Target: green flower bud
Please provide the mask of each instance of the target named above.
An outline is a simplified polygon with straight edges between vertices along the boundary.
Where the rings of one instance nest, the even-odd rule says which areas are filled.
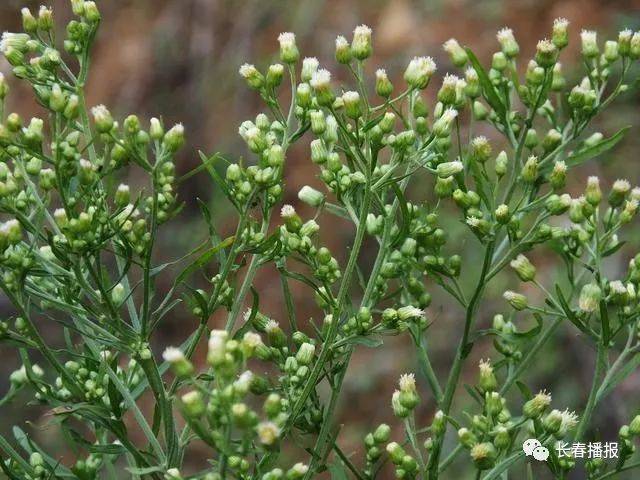
[[[349,64],[352,58],[351,48],[347,40],[344,36],[340,35],[336,37],[335,44],[335,57],[338,63],[345,64]]]
[[[533,281],[535,278],[536,273],[536,269],[531,263],[524,255],[520,254],[515,259],[510,262],[510,266],[515,270],[519,278],[524,282]]]
[[[319,61],[314,57],[308,57],[303,60],[300,77],[303,82],[309,82],[314,74],[318,69],[319,65]]]
[[[460,428],[457,433],[459,441],[464,447],[468,448],[472,448],[477,442],[477,437],[471,431],[466,428]]]
[[[300,365],[310,365],[313,361],[315,353],[315,346],[309,343],[303,343],[299,348],[298,352],[296,354],[296,359]]]
[[[623,204],[631,190],[630,183],[626,180],[622,180],[620,179],[615,181],[613,185],[610,193],[608,199],[609,204],[614,208],[616,208]]]
[[[332,106],[335,97],[331,89],[331,75],[329,71],[325,69],[321,69],[314,73],[310,82],[310,85],[315,92],[318,103],[323,106]]]
[[[456,188],[456,183],[454,177],[450,176],[451,177],[440,178],[439,176],[436,180],[436,183],[434,189],[435,194],[439,198],[445,198],[450,197]]]
[[[489,113],[488,109],[479,101],[475,100],[473,104],[472,110],[474,118],[475,119],[480,121],[484,120],[488,117]]]
[[[547,414],[543,421],[543,426],[546,432],[553,434],[559,431],[562,425],[562,412],[556,409]]]
[[[445,414],[442,410],[439,410],[435,413],[433,421],[430,428],[432,434],[440,436],[445,432],[446,428],[446,424],[447,422]]]
[[[424,89],[428,84],[430,79],[435,72],[436,68],[435,62],[429,57],[414,57],[410,62],[405,71],[404,78],[409,86],[416,89]]]
[[[461,161],[452,161],[450,162],[445,162],[438,164],[436,168],[436,172],[439,178],[445,178],[450,177],[454,175],[463,171],[464,167]]]
[[[110,113],[107,108],[103,105],[99,105],[92,108],[92,112],[94,119],[95,124],[97,129],[99,133],[108,133],[112,130],[114,125],[114,121]]]
[[[501,450],[508,448],[511,443],[511,436],[508,429],[503,426],[497,426],[493,433],[494,435],[494,442],[495,447]]]
[[[591,313],[595,311],[599,308],[599,303],[602,297],[602,293],[600,288],[597,284],[591,283],[583,286],[579,298],[578,306],[582,311],[587,313]]]
[[[491,155],[492,151],[491,145],[485,136],[478,136],[473,139],[470,146],[470,153],[471,159],[480,163],[484,163],[488,160]]]
[[[321,192],[309,186],[304,185],[298,194],[298,198],[305,203],[313,207],[319,207],[324,201],[324,194]]]
[[[295,35],[290,32],[284,32],[279,35],[278,40],[280,47],[280,58],[283,63],[290,64],[296,63],[298,60],[300,55],[296,44]]]
[[[545,207],[550,214],[555,215],[560,215],[566,212],[571,207],[572,201],[571,197],[567,194],[560,195],[553,194],[547,199],[545,203]]]
[[[535,419],[539,419],[544,413],[547,409],[551,403],[551,395],[546,392],[547,391],[542,390],[531,399],[526,402],[523,407],[523,415],[527,418]]]
[[[360,97],[358,93],[354,91],[350,91],[343,93],[342,98],[344,104],[345,112],[347,116],[353,119],[359,118],[362,114],[362,107]]]
[[[580,37],[581,37],[582,53],[585,57],[590,58],[594,58],[598,57],[599,53],[599,48],[597,44],[597,32],[593,31],[582,30]]]
[[[501,46],[502,52],[509,58],[513,58],[517,56],[519,52],[519,46],[515,39],[514,35],[512,30],[508,28],[504,28],[497,33],[497,39]]]
[[[490,361],[486,360],[481,360],[479,363],[479,372],[478,385],[479,389],[483,392],[488,392],[495,391],[498,385],[497,378],[496,378]]]
[[[629,433],[634,436],[640,436],[640,415],[636,415],[630,423],[629,426]]]
[[[466,52],[460,45],[456,39],[451,38],[443,44],[444,51],[448,54],[450,58],[452,63],[457,67],[462,67],[468,62],[468,57]]]
[[[28,33],[33,33],[37,32],[38,26],[38,22],[36,18],[32,14],[29,8],[22,8],[21,12],[22,16],[22,23],[24,31]]]
[[[588,203],[595,207],[597,207],[600,202],[602,198],[602,194],[600,188],[599,182],[599,178],[595,176],[588,177],[587,185],[585,193],[585,197]]]
[[[538,136],[536,130],[532,128],[532,129],[527,130],[525,137],[525,141],[524,144],[526,148],[531,149],[535,148],[538,145],[539,141]]]
[[[376,443],[379,444],[387,442],[389,440],[391,433],[391,428],[386,424],[380,424],[376,429],[373,434],[373,438]]]
[[[376,79],[375,88],[377,95],[383,98],[389,98],[393,90],[393,86],[389,79],[385,70],[383,69],[378,69],[376,72]]]
[[[496,209],[494,214],[496,219],[499,223],[503,225],[507,224],[511,220],[511,216],[508,205],[504,204],[500,204]]]
[[[612,63],[616,61],[619,57],[618,42],[609,40],[605,42],[604,53],[604,57],[608,63]]]
[[[492,57],[492,64],[491,62],[492,69],[498,72],[501,72],[505,70],[509,64],[509,60],[503,52],[495,52]]]
[[[175,152],[181,148],[184,144],[185,140],[184,133],[184,128],[182,124],[176,124],[166,133],[164,137],[163,144],[171,153]]]
[[[175,374],[179,377],[188,377],[192,375],[194,371],[194,368],[190,361],[186,358],[180,349],[173,347],[167,347],[163,353],[163,360],[170,364]]]
[[[569,21],[564,18],[558,18],[554,20],[552,31],[552,41],[558,49],[562,49],[567,46],[569,42],[568,37],[568,29]]]
[[[532,183],[536,181],[538,174],[538,158],[532,154],[527,160],[524,165],[521,172],[521,176],[523,180],[528,183]]]
[[[244,78],[246,82],[249,87],[255,90],[259,90],[264,84],[265,80],[264,76],[259,72],[255,66],[251,64],[245,63],[240,67],[239,71],[240,75]]]
[[[494,465],[497,455],[497,451],[492,443],[485,442],[483,443],[479,443],[473,446],[470,453],[472,459],[474,463],[479,470],[485,470],[490,468]]]
[[[353,37],[351,45],[351,52],[354,57],[359,60],[363,60],[371,56],[372,51],[371,30],[367,25],[361,25],[356,27],[353,33]]]
[[[183,409],[185,415],[193,419],[201,417],[205,412],[205,405],[201,394],[199,391],[193,390],[181,396],[181,402]]]
[[[504,292],[503,297],[514,309],[519,311],[528,308],[528,302],[527,297],[521,294],[509,290]]]
[[[266,422],[261,422],[257,425],[256,430],[259,439],[262,445],[268,446],[272,446],[276,444],[280,438],[281,430],[274,422],[270,421],[264,421]]]
[[[564,161],[555,161],[553,169],[549,177],[550,184],[554,190],[558,190],[564,187],[566,183],[566,173],[567,169],[566,165]]]
[[[448,137],[451,133],[453,122],[458,114],[457,110],[451,108],[447,108],[442,114],[434,123],[433,128],[433,133],[438,137]]]
[[[54,25],[53,18],[53,12],[51,8],[43,6],[41,6],[39,10],[38,17],[38,29],[47,32],[52,30]]]
[[[495,163],[495,170],[496,174],[499,178],[505,175],[507,171],[508,163],[508,157],[505,151],[501,151],[496,158]]]

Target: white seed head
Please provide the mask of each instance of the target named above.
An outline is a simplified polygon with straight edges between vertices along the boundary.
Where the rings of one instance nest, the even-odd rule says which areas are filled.
[[[181,361],[185,359],[183,352],[178,348],[171,346],[165,349],[162,355],[165,361],[171,363],[175,363]]]
[[[265,331],[268,333],[275,331],[279,329],[279,324],[276,320],[271,319],[266,322],[265,327]]]
[[[553,28],[556,29],[566,29],[570,23],[566,18],[560,17],[561,18],[556,18],[553,23]]]
[[[280,214],[282,218],[290,218],[296,215],[296,213],[295,209],[292,205],[286,204],[281,208],[281,210]]]
[[[324,69],[320,69],[313,73],[310,82],[311,87],[317,90],[329,87],[331,79],[331,74],[328,70]]]
[[[416,376],[412,373],[401,374],[399,381],[399,385],[400,391],[405,392],[415,392],[416,388],[415,377]]]
[[[295,34],[291,32],[283,32],[279,34],[278,39],[281,48],[290,48],[294,46],[295,46]]]
[[[339,34],[336,38],[335,42],[336,50],[342,49],[348,47],[349,43],[345,37]]]
[[[512,29],[505,27],[498,31],[496,35],[498,42],[502,44],[502,43],[506,42],[515,41],[515,38]]]
[[[281,431],[279,427],[273,422],[269,421],[265,421],[258,424],[256,428],[257,433],[260,441],[263,445],[273,445],[278,439],[280,435]]]

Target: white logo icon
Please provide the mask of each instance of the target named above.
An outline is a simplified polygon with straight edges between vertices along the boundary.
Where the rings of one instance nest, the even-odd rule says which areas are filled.
[[[533,456],[533,458],[539,461],[546,461],[549,456],[549,451],[546,447],[542,446],[540,442],[536,438],[532,438],[526,440],[523,444],[522,448],[526,456]]]

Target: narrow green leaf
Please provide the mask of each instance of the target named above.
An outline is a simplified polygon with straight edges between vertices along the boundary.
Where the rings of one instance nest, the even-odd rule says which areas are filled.
[[[465,46],[465,50],[474,69],[477,72],[484,96],[489,104],[500,118],[504,119],[506,114],[506,107],[498,95],[488,75],[471,49]]]
[[[623,137],[626,131],[631,127],[627,126],[618,131],[617,133],[610,137],[602,140],[591,146],[580,150],[569,155],[565,161],[568,167],[576,166],[602,154],[614,147]]]

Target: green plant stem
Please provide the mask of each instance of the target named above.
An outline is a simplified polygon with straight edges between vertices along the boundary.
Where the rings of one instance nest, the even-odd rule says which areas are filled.
[[[366,227],[366,217],[369,211],[371,196],[371,190],[368,182],[364,189],[364,193],[359,220],[354,241],[348,261],[338,293],[333,311],[334,315],[332,323],[330,325],[320,353],[300,396],[293,407],[286,426],[290,428],[297,417],[303,409],[309,396],[316,386],[317,381],[322,371],[330,353],[332,345],[338,332],[341,311],[343,312],[345,303],[350,286],[352,277],[356,267],[357,261],[364,238]],[[313,471],[309,468],[309,472]]]
[[[495,240],[491,239],[486,247],[483,264],[479,279],[474,293],[469,302],[466,312],[464,329],[462,337],[459,343],[445,388],[440,408],[446,416],[449,413],[461,372],[463,363],[468,353],[469,346],[468,341],[471,328],[477,308],[477,306],[486,285],[485,280],[490,267],[495,244]],[[435,438],[434,447],[428,462],[427,469],[427,479],[434,480],[438,478],[438,463],[444,437],[446,430]]]
[[[608,347],[602,343],[604,342],[598,342],[593,380],[586,407],[576,430],[574,441],[581,441],[587,429],[598,400],[598,392],[601,385],[601,378],[604,368],[606,368],[607,355]]]
[[[557,317],[551,324],[538,338],[534,344],[525,355],[517,367],[505,380],[500,390],[500,394],[503,395],[510,389],[513,384],[520,376],[523,372],[527,370],[541,349],[547,342],[558,327],[565,321],[565,317]]]

